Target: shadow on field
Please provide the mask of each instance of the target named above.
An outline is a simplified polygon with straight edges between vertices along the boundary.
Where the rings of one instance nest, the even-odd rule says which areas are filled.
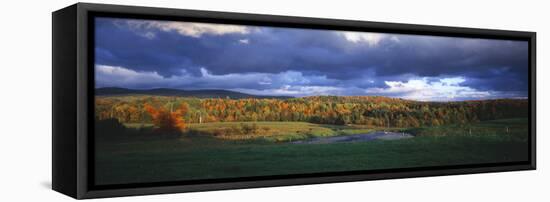
[[[107,119],[103,120],[96,120],[95,125],[95,136],[96,140],[103,141],[107,140],[109,141],[124,140],[147,139],[170,139],[177,138],[181,137],[182,133],[180,132],[165,132],[167,131],[160,132],[156,130],[151,127],[131,128],[127,127],[121,123],[116,119]]]

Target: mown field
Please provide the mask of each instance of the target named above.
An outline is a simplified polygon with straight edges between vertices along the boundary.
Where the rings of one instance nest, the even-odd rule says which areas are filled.
[[[219,122],[217,123],[195,124],[190,124],[188,130],[194,132],[207,135],[211,134],[218,138],[238,140],[255,139],[262,139],[276,141],[289,141],[311,137],[322,136],[331,136],[335,134],[333,129],[329,127],[324,127],[321,125],[302,122],[258,122],[254,123],[240,122]],[[234,131],[242,130],[246,130],[239,133]],[[248,133],[246,128],[250,128]]]
[[[316,137],[324,137],[340,135],[363,134],[378,130],[385,130],[385,128],[373,127],[369,127],[358,125],[339,125],[317,124],[302,122],[213,122],[215,123],[189,124],[183,132],[183,136],[195,136],[200,135],[213,136],[220,139],[231,140],[250,140],[276,142],[286,142]],[[149,127],[154,127],[150,124],[148,125],[132,124],[124,124],[128,127],[132,128]],[[387,129],[395,131],[402,129],[396,128]]]
[[[242,137],[224,137],[222,131],[230,131],[242,124],[252,124],[235,122],[229,123],[189,124],[187,133],[178,137],[130,137],[133,132],[125,132],[125,138],[96,139],[96,184],[113,184],[203,179],[213,179],[239,177],[362,170],[468,164],[518,161],[527,160],[527,119],[507,119],[468,124],[412,128],[396,128],[386,129],[407,132],[417,137],[401,140],[322,144],[292,144],[287,142],[299,139],[314,137],[365,133],[384,128],[369,128],[351,125],[343,126],[326,125],[297,122],[257,122],[255,134]]]

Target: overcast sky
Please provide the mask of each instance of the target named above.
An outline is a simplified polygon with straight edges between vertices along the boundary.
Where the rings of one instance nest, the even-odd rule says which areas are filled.
[[[136,89],[165,88],[190,89],[223,89],[262,95],[310,96],[315,95],[378,95],[428,101],[472,100],[502,98],[521,98],[527,96],[528,84],[528,43],[524,41],[514,41],[393,34],[247,26],[165,21],[116,19],[112,18],[96,18],[95,58],[96,87],[120,87]]]

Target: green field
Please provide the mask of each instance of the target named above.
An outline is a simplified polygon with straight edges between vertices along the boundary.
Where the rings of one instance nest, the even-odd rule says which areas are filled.
[[[221,131],[229,131],[226,133],[222,133],[225,135],[217,135],[216,137],[224,139],[242,140],[253,139],[258,139],[276,142],[285,142],[310,138],[315,137],[322,137],[351,134],[358,134],[371,132],[375,130],[374,128],[368,128],[360,126],[343,126],[307,123],[303,122],[257,122],[253,123],[241,122],[219,122],[217,123],[195,124],[189,124],[189,130],[196,131],[202,134],[213,134],[215,135]],[[236,135],[231,133],[236,126],[240,128],[243,124],[249,126],[256,124],[258,129],[256,133]]]
[[[489,121],[473,124],[418,128],[395,128],[390,130],[406,131],[417,137],[401,140],[322,144],[292,144],[287,141],[312,137],[364,133],[375,130],[359,126],[335,126],[304,123],[272,122],[257,122],[258,134],[249,137],[229,138],[215,135],[217,130],[225,130],[241,123],[227,123],[191,124],[187,133],[177,138],[141,138],[99,139],[96,145],[96,184],[111,184],[221,178],[344,171],[465,164],[519,161],[528,160],[527,119],[508,119],[504,120]]]
[[[286,142],[316,137],[324,137],[340,135],[363,134],[379,130],[385,130],[385,128],[379,128],[356,125],[349,125],[345,126],[341,125],[316,124],[303,122],[212,122],[214,123],[189,124],[183,134],[193,136],[200,135],[213,136],[220,139],[233,140],[263,140],[271,142]],[[242,128],[243,125],[250,127],[255,124],[257,128],[256,132],[240,133],[234,131]],[[154,127],[150,124],[125,124],[126,127],[133,128],[138,128],[142,127],[149,128]],[[386,130],[401,131],[401,128],[390,128]]]

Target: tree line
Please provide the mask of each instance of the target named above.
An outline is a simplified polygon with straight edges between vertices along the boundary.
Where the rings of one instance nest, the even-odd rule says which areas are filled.
[[[95,114],[97,120],[114,119],[124,123],[152,123],[162,129],[162,124],[168,124],[172,127],[185,128],[185,123],[227,122],[246,121],[299,121],[322,124],[333,124],[337,125],[356,124],[380,127],[409,127],[436,126],[448,124],[462,124],[495,119],[528,117],[528,101],[524,99],[505,99],[455,102],[423,102],[376,96],[320,96],[286,99],[225,99],[215,98],[205,99],[182,97],[156,96],[121,96],[109,97],[97,96],[95,102]]]

